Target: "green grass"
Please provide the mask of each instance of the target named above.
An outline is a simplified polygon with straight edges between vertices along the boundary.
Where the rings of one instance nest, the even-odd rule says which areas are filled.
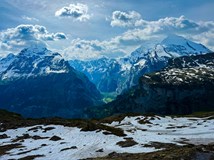
[[[107,97],[105,98],[103,98],[104,103],[108,103],[113,101],[114,99]]]
[[[117,94],[114,92],[108,93],[104,92],[100,93],[103,95],[103,102],[106,103],[107,103],[111,102],[116,99]]]

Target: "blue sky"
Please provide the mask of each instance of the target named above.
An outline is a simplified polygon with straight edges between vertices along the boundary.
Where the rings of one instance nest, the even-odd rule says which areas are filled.
[[[213,14],[214,2],[213,0],[127,0],[51,0],[0,0],[0,55],[3,56],[11,52],[18,53],[21,49],[29,46],[35,43],[39,44],[43,43],[52,50],[60,52],[68,59],[74,58],[79,59],[91,59],[104,56],[111,57],[119,57],[128,54],[139,46],[147,43],[159,41],[171,33],[178,34],[195,41],[207,45],[210,49],[214,49],[214,18]]]

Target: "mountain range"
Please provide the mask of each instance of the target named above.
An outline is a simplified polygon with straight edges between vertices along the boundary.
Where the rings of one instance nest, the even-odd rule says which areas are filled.
[[[119,96],[113,101],[101,107],[97,108],[96,107],[86,112],[88,112],[93,117],[98,117],[96,116],[105,117],[113,114],[130,113],[154,113],[164,115],[172,114],[176,115],[181,114],[190,114],[194,112],[207,111],[214,111],[214,101],[213,97],[214,93],[214,53],[207,53],[209,54],[197,55],[185,56],[174,58],[169,60],[167,66],[160,71],[149,73],[141,77],[138,84]]]
[[[94,84],[90,82],[86,76],[72,68],[67,61],[64,60],[60,54],[51,51],[41,46],[31,46],[31,47],[24,49],[17,55],[10,54],[6,57],[0,60],[0,108],[6,109],[12,111],[19,113],[27,117],[51,117],[56,116],[73,118],[78,117],[85,117],[81,114],[85,107],[97,105],[101,103],[102,96]]]
[[[77,60],[70,60],[69,62],[72,67],[79,71],[84,73],[89,79],[91,81],[96,85],[99,91],[104,92],[113,92],[119,95],[119,94],[137,84],[140,77],[145,74],[161,70],[163,68],[167,65],[169,59],[172,58],[183,56],[193,55],[197,55],[212,52],[202,44],[195,43],[180,36],[174,35],[170,35],[159,43],[151,45],[143,45],[131,53],[131,55],[122,58],[116,59],[101,58],[96,60],[85,61]]]
[[[53,52],[42,46],[37,45],[26,48],[16,55],[10,54],[6,57],[0,59],[0,108],[19,113],[26,117],[53,117],[78,118],[103,117],[117,113],[128,112],[137,112],[144,113],[151,112],[163,114],[187,114],[194,111],[207,110],[213,110],[213,64],[213,53],[203,45],[188,40],[180,36],[175,35],[171,35],[158,44],[155,44],[151,47],[142,46],[133,52],[128,56],[118,59],[101,58],[96,60],[86,61],[74,60],[66,61],[58,52]],[[117,99],[103,106],[103,96],[107,93],[118,93]]]

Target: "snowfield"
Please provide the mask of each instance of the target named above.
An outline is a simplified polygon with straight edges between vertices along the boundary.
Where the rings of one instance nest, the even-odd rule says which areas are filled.
[[[145,116],[135,116],[133,117],[125,117],[121,122],[115,121],[109,124],[110,123],[104,123],[106,125],[122,129],[127,136],[121,137],[111,134],[103,134],[107,131],[102,130],[90,131],[81,131],[81,129],[76,127],[67,127],[60,125],[38,125],[29,127],[14,129],[10,129],[4,132],[0,132],[0,135],[6,134],[8,138],[0,139],[0,146],[12,144],[20,144],[20,146],[9,151],[0,158],[1,160],[22,158],[27,156],[38,155],[42,156],[34,159],[57,160],[61,159],[66,160],[73,160],[105,156],[112,152],[123,153],[134,153],[153,152],[158,150],[151,146],[147,146],[152,142],[167,143],[171,143],[179,145],[185,145],[186,143],[199,144],[208,144],[214,142],[214,119],[208,117],[202,118],[184,117],[180,118],[153,116],[143,117]],[[121,146],[118,142],[124,142],[128,139],[137,142],[126,146]]]

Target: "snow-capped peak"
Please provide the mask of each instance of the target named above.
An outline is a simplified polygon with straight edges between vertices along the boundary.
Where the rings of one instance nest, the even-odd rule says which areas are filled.
[[[155,44],[158,42],[144,42],[141,46],[131,53],[131,58],[135,58],[133,57],[137,58],[141,57],[147,54],[151,49],[155,47]]]
[[[187,42],[191,42],[185,38],[184,37],[173,34],[169,34],[171,35],[167,35],[169,36],[167,37],[163,40],[162,39],[161,45],[168,45],[172,44],[179,45],[183,45]]]
[[[135,63],[133,62],[136,61],[142,58],[150,59],[156,57],[156,58],[161,57],[165,57],[172,58],[187,55],[194,55],[207,53],[211,52],[210,50],[201,44],[193,42],[181,36],[176,35],[174,34],[170,34],[169,36],[160,42],[158,43],[145,43],[134,51],[135,52],[132,52],[130,57],[129,58],[131,63]]]
[[[41,44],[34,44],[29,47],[22,50],[19,54],[25,55],[25,56],[40,55],[48,54],[50,52],[46,47],[45,45]]]
[[[166,52],[176,57],[178,56],[191,55],[199,54],[210,53],[211,51],[203,45],[199,43],[196,43],[192,41],[188,40],[185,38],[184,37],[173,34],[171,34],[160,43],[164,48],[165,52]]]
[[[42,52],[45,50],[47,50],[46,45],[43,43],[36,43],[38,44],[33,44],[26,50],[37,53]]]
[[[0,60],[0,74],[5,71],[14,60],[15,56],[15,55],[11,53],[9,54],[5,57],[1,59]]]
[[[172,58],[183,56],[202,54],[210,52],[211,51],[204,46],[191,41],[183,37],[176,35],[170,35],[161,42],[153,41],[145,42],[137,49],[131,53],[131,55],[118,59],[109,60],[105,59],[99,59],[85,62],[76,60],[77,61],[70,61],[70,65],[77,70],[82,72],[86,74],[91,81],[96,84],[98,89],[103,92],[115,92],[120,93],[128,88],[137,84],[139,79],[142,75],[163,69],[167,64],[169,59]]]
[[[15,55],[9,55],[5,58],[0,60],[0,78],[3,80],[8,79],[12,79],[22,77],[33,77],[41,75],[46,75],[52,73],[65,73],[69,72],[70,68],[69,64],[65,61],[59,53],[56,53],[49,50],[43,46],[41,46],[35,45],[37,46],[32,46],[28,48],[22,50],[19,54]]]

